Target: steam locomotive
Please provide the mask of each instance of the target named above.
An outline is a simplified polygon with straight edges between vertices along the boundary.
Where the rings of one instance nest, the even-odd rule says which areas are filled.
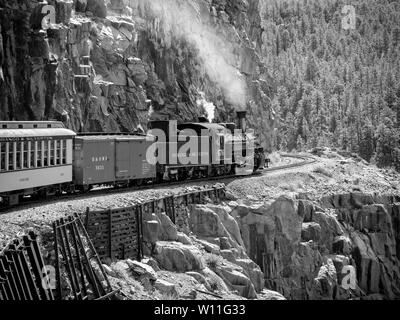
[[[175,121],[154,121],[149,123],[150,130],[146,134],[134,133],[88,133],[78,134],[65,128],[63,123],[51,121],[43,122],[0,122],[0,206],[9,206],[18,204],[24,197],[43,198],[64,193],[87,192],[97,186],[126,187],[135,187],[147,184],[155,184],[167,181],[176,181],[230,175],[250,175],[264,166],[265,159],[263,149],[254,146],[255,138],[253,132],[245,127],[246,112],[238,112],[238,125],[231,123],[219,124],[204,122],[189,123],[177,125]],[[164,140],[156,132],[163,133]]]

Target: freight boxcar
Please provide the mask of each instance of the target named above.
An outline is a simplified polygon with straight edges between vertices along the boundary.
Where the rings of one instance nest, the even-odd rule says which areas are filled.
[[[154,182],[156,178],[156,164],[147,157],[154,156],[146,153],[151,145],[156,140],[152,137],[143,135],[134,136],[130,135],[128,136],[123,136],[117,137],[115,141],[116,145],[115,149],[116,155],[116,163],[115,180],[120,184],[141,185],[148,182]]]
[[[74,184],[79,190],[88,191],[95,186],[129,186],[140,185],[151,181],[155,181],[156,175],[156,167],[147,161],[147,149],[154,140],[151,136],[116,134],[114,135],[85,135],[76,137],[74,148]]]
[[[101,185],[113,185],[115,181],[115,136],[79,136],[75,138],[74,151],[74,183],[77,188],[84,191],[88,191],[92,186]]]

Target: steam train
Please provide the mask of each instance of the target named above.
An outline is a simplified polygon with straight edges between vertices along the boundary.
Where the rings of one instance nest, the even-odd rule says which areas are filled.
[[[63,123],[54,121],[40,122],[0,122],[0,207],[16,205],[26,197],[39,198],[66,193],[87,192],[97,186],[124,187],[135,187],[147,184],[155,184],[167,181],[180,181],[205,177],[214,177],[228,175],[249,175],[264,166],[265,159],[263,149],[254,146],[255,137],[251,131],[245,128],[245,112],[238,112],[238,125],[232,123],[218,124],[205,122],[189,123],[177,125],[174,121],[150,121],[148,134],[132,133],[88,133],[78,134],[65,128]],[[164,133],[165,141],[153,133],[158,131]],[[184,148],[190,140],[192,148]],[[161,149],[165,155],[159,155]]]

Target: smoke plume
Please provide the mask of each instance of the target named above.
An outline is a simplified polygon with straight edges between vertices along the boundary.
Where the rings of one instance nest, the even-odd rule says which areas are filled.
[[[142,0],[143,9],[150,13],[154,19],[152,27],[162,36],[167,44],[173,38],[182,38],[192,44],[198,50],[199,58],[207,74],[213,82],[217,83],[219,87],[223,90],[226,100],[233,105],[238,106],[244,106],[246,102],[246,82],[244,78],[237,69],[233,66],[236,60],[232,46],[229,41],[219,34],[211,25],[209,21],[210,17],[208,10],[203,10],[195,0]]]

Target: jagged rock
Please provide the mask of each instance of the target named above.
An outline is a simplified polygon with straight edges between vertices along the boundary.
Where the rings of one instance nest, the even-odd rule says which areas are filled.
[[[237,222],[230,214],[232,210],[228,207],[222,206],[209,205],[207,206],[211,209],[216,213],[217,213],[223,225],[229,233],[233,239],[234,240],[241,246],[245,246],[244,245],[240,232],[240,229]]]
[[[306,242],[311,240],[317,242],[320,240],[321,236],[321,226],[318,224],[314,222],[309,222],[311,223],[304,223],[303,222],[301,235],[302,241],[306,241]]]
[[[220,252],[220,247],[205,240],[203,240],[197,239],[197,242],[202,245],[207,252],[214,254],[219,254]]]
[[[355,261],[357,268],[357,276],[360,288],[369,293],[379,293],[380,266],[376,255],[370,246],[368,237],[364,235],[354,231],[351,235],[354,247],[352,255]]]
[[[170,295],[172,296],[176,296],[178,295],[175,284],[173,284],[161,279],[157,279],[154,284],[154,287],[159,291],[164,294]]]
[[[253,299],[257,297],[256,292],[254,286],[249,278],[242,273],[238,271],[228,267],[223,266],[219,266],[216,268],[216,272],[227,284],[229,286],[236,290],[238,290],[240,295],[249,299]]]
[[[107,14],[107,8],[105,2],[105,0],[87,0],[86,11],[90,11],[95,16],[101,18],[106,18]]]
[[[323,211],[316,211],[313,215],[313,221],[319,224],[321,228],[321,242],[325,245],[327,249],[331,251],[332,247],[333,239],[337,236],[343,235],[343,229],[336,217],[332,212],[327,211],[321,212]]]
[[[176,226],[166,214],[167,213],[157,213],[157,217],[159,218],[160,224],[160,229],[159,240],[166,241],[177,241],[178,239],[178,233],[177,228]]]
[[[157,275],[153,268],[150,266],[146,264],[128,259],[126,262],[131,270],[134,274],[137,277],[141,279],[146,278],[152,281],[158,280],[157,279]]]
[[[73,8],[74,2],[71,0],[56,0],[55,4],[56,14],[56,23],[68,24],[71,18],[71,13]]]
[[[326,262],[320,269],[317,277],[314,281],[315,287],[314,285],[313,299],[326,299],[331,300],[335,298],[334,294],[337,283],[337,278],[336,269],[332,260],[328,258]]]
[[[236,261],[236,257],[233,251],[231,250],[221,250],[220,253],[223,258],[230,262],[234,262],[233,263]]]
[[[210,287],[211,291],[217,291],[228,292],[230,291],[226,283],[213,271],[208,268],[204,268],[200,273],[206,278],[206,280]]]
[[[346,255],[350,255],[352,250],[352,244],[350,238],[349,238],[346,236],[337,236],[339,237],[335,237],[333,242],[332,249],[333,253],[343,254]]]
[[[258,295],[258,300],[286,300],[286,298],[284,296],[277,292],[265,289]]]
[[[137,86],[142,85],[146,82],[148,78],[144,63],[143,63],[141,59],[137,58],[130,57],[128,60],[128,68],[130,72],[130,74],[134,81]]]
[[[87,4],[87,0],[76,0],[75,3],[75,8],[76,12],[85,12],[86,10]]]
[[[159,240],[160,227],[160,223],[156,220],[152,220],[150,221],[146,221],[143,223],[144,227],[143,237],[144,241],[154,244]]]
[[[354,222],[354,226],[357,230],[361,231],[366,229],[372,232],[389,232],[392,228],[391,222],[391,218],[386,209],[384,205],[377,204],[373,205],[363,206],[362,209],[356,212],[356,216]]]
[[[219,238],[220,242],[220,246],[221,250],[230,250],[232,247],[229,241],[229,238],[225,237],[221,237]],[[239,241],[242,242],[244,241],[242,239],[240,235]],[[238,228],[239,230],[239,227]],[[240,233],[240,230],[239,231]]]
[[[210,208],[206,206],[202,205],[196,205],[191,209],[190,220],[190,227],[192,232],[201,237],[220,237],[227,236],[227,232],[220,219],[217,213],[216,213]]]
[[[256,263],[250,259],[235,259],[235,263],[241,267],[242,267],[244,272],[250,279],[255,288],[256,292],[260,292],[263,290],[264,286],[264,274]]]
[[[180,272],[193,271],[200,270],[204,269],[204,265],[202,260],[201,255],[197,248],[193,246],[187,246],[180,243],[159,241],[155,249],[156,253],[154,257],[158,263],[161,268],[171,271]]]
[[[115,272],[117,276],[121,278],[125,278],[129,276],[128,275],[130,268],[128,264],[124,261],[119,261],[111,265],[111,269]]]
[[[300,200],[302,201],[299,201],[298,212],[299,216],[303,217],[304,220],[303,221],[307,223],[312,221],[313,214],[315,210],[314,207],[314,206],[311,201],[304,200]]]
[[[198,282],[201,284],[205,285],[207,288],[209,285],[205,277],[199,273],[197,272],[189,271],[191,272],[186,272],[186,274],[192,277]]]
[[[144,260],[143,258],[141,262],[152,267],[155,272],[160,271],[160,269],[156,261],[152,258],[145,258]]]
[[[178,232],[177,235],[177,241],[183,244],[187,245],[191,245],[193,244],[191,239],[190,238],[190,237],[185,234],[181,232]]]

